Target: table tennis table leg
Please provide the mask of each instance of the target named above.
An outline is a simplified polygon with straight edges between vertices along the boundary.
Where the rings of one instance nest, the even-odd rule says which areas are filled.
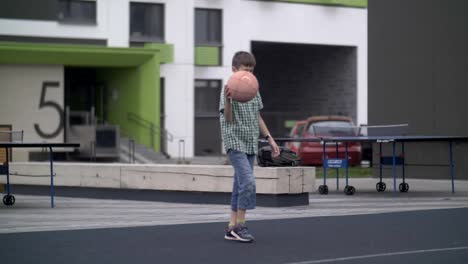
[[[354,194],[356,190],[355,187],[349,185],[349,155],[348,146],[348,142],[345,142],[345,161],[346,179],[346,185],[344,189],[345,194],[348,195],[352,195]]]
[[[405,183],[405,147],[404,142],[401,142],[402,152],[401,167],[402,165],[402,179],[404,185]]]
[[[336,168],[336,189],[338,192],[339,188],[339,168]],[[338,159],[339,158],[338,143],[337,141],[336,143],[336,159]]]
[[[327,163],[326,154],[325,141],[322,141],[322,149],[323,153],[322,158],[323,176],[323,185],[320,185],[319,188],[319,193],[322,194],[328,194],[328,188],[326,184]]]
[[[53,151],[52,147],[49,147],[50,165],[50,175],[51,179],[50,188],[51,204],[51,208],[54,208],[54,190],[53,173]]]
[[[6,186],[7,190],[7,194],[3,196],[3,204],[7,206],[11,206],[14,205],[15,201],[15,198],[12,194],[11,196],[10,180],[9,163],[10,157],[10,153],[8,147],[5,147],[6,152],[6,165],[4,166],[6,175],[7,177]]]
[[[7,195],[9,196],[11,195],[10,184],[9,166],[9,153],[8,148],[5,148],[6,154],[6,168],[7,184],[6,186],[7,190]]]
[[[325,162],[326,164],[326,153],[325,142],[323,142],[322,146],[323,156],[323,160],[322,164],[323,168],[323,185],[326,185],[326,174],[327,170],[326,166]]]
[[[453,154],[453,142],[451,141],[449,141],[449,146],[450,164],[450,171],[451,179],[452,189],[452,193],[456,192],[455,191],[454,182],[454,171]]]
[[[346,186],[350,185],[348,184],[349,172],[348,168],[349,168],[348,151],[348,142],[345,142],[345,152],[346,168],[345,166],[346,174]]]
[[[382,163],[382,157],[383,159],[382,150],[382,143],[379,143],[379,170],[380,182],[382,182],[382,168],[383,170]]]
[[[396,194],[396,143],[394,140],[392,143],[392,151],[393,155],[392,156],[393,162],[392,167],[393,174],[394,192],[395,196]]]

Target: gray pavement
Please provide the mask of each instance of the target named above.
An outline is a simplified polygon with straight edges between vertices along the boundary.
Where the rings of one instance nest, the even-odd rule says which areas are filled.
[[[56,208],[50,208],[50,201],[48,196],[16,195],[16,204],[12,207],[0,206],[0,233],[17,233],[41,231],[94,229],[151,226],[217,222],[226,222],[229,216],[229,207],[225,205],[186,204],[140,201],[95,199],[56,197]],[[451,194],[451,181],[441,180],[423,180],[407,179],[410,186],[410,193],[393,193],[392,188],[393,184],[391,179],[385,179],[387,186],[387,191],[383,193],[377,193],[374,186],[378,179],[368,178],[364,179],[351,179],[350,184],[356,187],[357,191],[354,196],[345,196],[342,191],[336,191],[335,180],[331,178],[328,183],[330,191],[329,195],[310,194],[310,205],[305,206],[274,208],[260,207],[247,213],[249,221],[330,216],[360,215],[438,209],[463,208],[468,207],[468,181],[456,181],[456,194]],[[322,184],[322,179],[317,179],[316,186]]]
[[[223,239],[226,224],[221,222],[174,225],[113,228],[0,234],[1,247],[0,252],[1,259],[6,263],[25,264],[45,263],[52,264],[110,263],[114,264],[141,263],[165,263],[236,264],[240,263],[269,264],[310,264],[314,263],[381,264],[393,263],[406,264],[422,263],[441,264],[468,264],[468,227],[465,222],[468,217],[468,207],[454,209],[426,210],[390,213],[284,219],[251,221],[248,226],[257,239],[254,243],[244,244]]]

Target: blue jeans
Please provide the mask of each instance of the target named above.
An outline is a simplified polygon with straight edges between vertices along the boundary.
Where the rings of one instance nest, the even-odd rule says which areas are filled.
[[[229,149],[227,153],[232,165],[234,169],[234,178],[233,189],[231,199],[231,210],[237,212],[238,209],[247,210],[254,209],[256,205],[256,191],[255,178],[253,173],[254,165],[255,154],[246,154],[246,153],[231,149]]]

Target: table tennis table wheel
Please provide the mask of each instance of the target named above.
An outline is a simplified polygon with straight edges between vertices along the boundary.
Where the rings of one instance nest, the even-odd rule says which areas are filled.
[[[328,186],[326,185],[320,185],[319,188],[319,193],[322,194],[328,194]]]
[[[399,186],[400,193],[401,192],[408,192],[409,188],[409,184],[407,183],[401,183]]]
[[[383,182],[378,182],[376,185],[376,189],[378,192],[382,192],[386,190],[386,184]]]
[[[3,203],[7,206],[12,206],[15,202],[15,197],[12,195],[8,195],[8,194],[4,196],[3,199]]]
[[[356,191],[354,187],[352,186],[345,186],[344,191],[345,194],[348,195],[353,195],[355,192]]]

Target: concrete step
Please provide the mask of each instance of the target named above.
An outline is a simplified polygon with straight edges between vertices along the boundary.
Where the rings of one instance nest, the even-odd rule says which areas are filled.
[[[135,163],[140,164],[163,163],[167,163],[168,158],[163,153],[159,153],[154,151],[143,145],[135,142],[134,145]],[[130,139],[128,138],[120,138],[121,162],[130,162],[129,151],[130,143],[129,145]]]

